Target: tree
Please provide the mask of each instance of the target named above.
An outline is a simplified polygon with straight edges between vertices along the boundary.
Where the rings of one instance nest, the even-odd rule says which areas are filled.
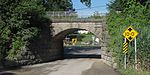
[[[72,3],[72,1],[70,0],[44,0],[44,3],[43,4],[46,9],[46,10],[55,11],[66,11],[73,10]]]
[[[1,43],[0,45],[1,51],[0,51],[2,55],[1,61],[11,60],[13,61],[17,59],[17,57],[16,56],[20,54],[23,48],[26,48],[29,44],[30,43],[29,41],[33,39],[39,32],[42,19],[43,20],[45,12],[44,13],[45,9],[41,3],[35,0],[1,0],[0,5],[1,10],[0,15],[1,19],[0,17],[1,22],[0,29],[0,43]],[[4,66],[4,63],[3,64]]]
[[[91,0],[80,0],[82,3],[89,7],[91,6]]]
[[[72,0],[43,0],[43,4],[46,9],[46,10],[50,11],[48,10],[53,11],[66,11],[73,10],[74,12]],[[80,0],[82,3],[89,7],[90,7],[91,4],[91,0]]]
[[[112,10],[119,11],[123,11],[125,7],[125,5],[127,1],[128,0],[115,0],[111,1],[108,5],[108,9],[110,10],[114,9]]]
[[[3,63],[7,60],[12,61],[14,61],[18,59],[17,56],[20,55],[23,50],[27,48],[30,43],[33,39],[38,37],[38,35],[43,27],[49,20],[49,19],[45,17],[46,12],[49,11],[60,10],[64,11],[72,10],[72,4],[71,0],[34,0],[1,0],[0,3],[0,58],[1,64],[6,65]],[[88,0],[84,0],[83,3],[86,2],[85,4],[87,5],[87,1],[90,1]]]

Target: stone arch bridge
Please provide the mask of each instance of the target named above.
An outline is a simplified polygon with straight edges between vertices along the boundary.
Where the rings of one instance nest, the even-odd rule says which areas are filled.
[[[110,60],[112,59],[108,57],[106,53],[107,45],[107,33],[106,28],[105,19],[98,19],[93,20],[89,19],[82,20],[76,19],[78,20],[71,20],[67,21],[63,20],[53,20],[51,24],[42,30],[41,35],[40,34],[39,38],[35,39],[31,45],[30,44],[29,50],[26,50],[26,51],[16,62],[22,65],[23,64],[32,64],[41,62],[45,62],[55,60],[64,58],[63,57],[63,40],[67,34],[71,33],[78,30],[84,29],[91,32],[97,36],[100,40],[100,42],[101,50],[104,51],[101,56],[103,58],[108,58],[105,60]]]
[[[51,44],[51,49],[55,51],[57,51],[59,52],[55,52],[58,53],[57,56],[63,57],[59,55],[61,55],[64,53],[59,51],[61,51],[63,51],[63,40],[67,34],[72,33],[78,30],[82,30],[83,29],[93,33],[97,37],[100,39],[100,45],[101,47],[104,46],[105,41],[104,39],[105,33],[104,35],[105,31],[105,25],[104,20],[88,20],[84,21],[86,20],[82,21],[81,20],[79,21],[53,21],[52,25],[53,29],[53,30],[52,34],[53,33]]]

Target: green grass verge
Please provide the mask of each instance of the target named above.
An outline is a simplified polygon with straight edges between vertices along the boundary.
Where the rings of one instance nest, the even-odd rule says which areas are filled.
[[[133,68],[129,68],[125,69],[121,69],[118,71],[120,71],[122,75],[150,75],[150,71],[144,71],[136,70]]]

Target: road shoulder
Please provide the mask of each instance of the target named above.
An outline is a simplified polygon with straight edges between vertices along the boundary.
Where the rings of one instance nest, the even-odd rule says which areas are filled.
[[[120,75],[122,74],[118,72],[118,71],[107,65],[101,61],[98,61],[94,63],[93,64],[91,68],[87,70],[82,72],[82,75]]]

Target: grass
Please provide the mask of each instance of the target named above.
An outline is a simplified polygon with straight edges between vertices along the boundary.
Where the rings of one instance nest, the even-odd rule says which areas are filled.
[[[119,70],[122,74],[123,75],[150,75],[150,71],[146,71],[136,70],[135,69],[130,67],[130,68],[125,69],[121,69]]]

